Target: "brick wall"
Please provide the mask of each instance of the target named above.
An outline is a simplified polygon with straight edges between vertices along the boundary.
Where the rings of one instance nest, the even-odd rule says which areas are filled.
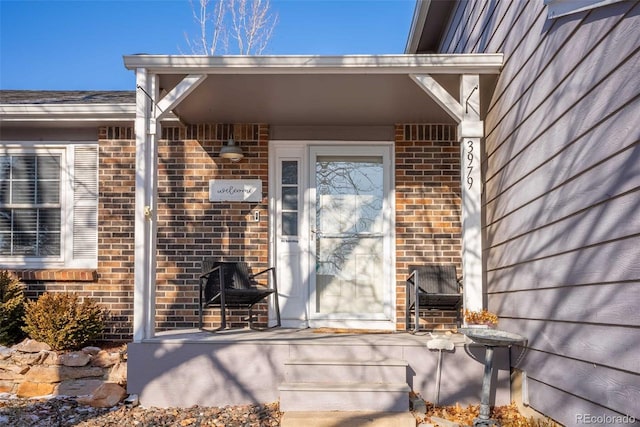
[[[227,260],[244,260],[257,269],[266,268],[268,260],[268,126],[261,124],[245,125],[205,125],[165,128],[159,143],[158,168],[158,237],[156,323],[158,330],[195,327],[197,323],[198,277],[203,259],[209,257]],[[396,273],[398,330],[404,330],[405,282],[409,265],[425,263],[461,263],[459,152],[454,125],[396,125]],[[33,298],[45,291],[73,291],[82,296],[91,296],[108,309],[110,317],[106,339],[127,340],[131,338],[133,319],[135,159],[134,128],[105,127],[99,130],[99,164],[100,184],[98,268],[97,272],[23,272],[23,280],[29,284],[27,295]],[[213,203],[208,200],[209,179],[263,179],[263,197],[260,203]],[[218,153],[232,131],[246,157],[237,164],[218,157]],[[429,327],[450,327],[455,321],[454,313],[436,313]],[[230,326],[246,326],[246,310],[234,310],[227,314]],[[220,319],[215,309],[206,310],[205,327],[217,327]],[[258,315],[257,325],[267,325],[267,306],[263,303],[253,313]],[[260,211],[260,222],[253,222],[253,212]]]
[[[458,274],[461,270],[461,226],[460,151],[454,125],[409,125],[397,125],[395,131],[395,142],[396,172],[395,176],[396,202],[396,237],[397,329],[405,330],[406,278],[409,272],[409,265],[435,263],[453,263],[458,265]],[[435,312],[427,321],[426,328],[452,328],[455,324],[455,312]]]
[[[91,297],[108,310],[109,319],[104,339],[119,341],[129,340],[132,334],[133,310],[134,236],[135,153],[134,131],[132,127],[105,127],[98,130],[99,140],[99,196],[98,231],[98,266],[96,271],[86,270],[45,270],[15,271],[16,275],[27,285],[26,294],[28,298],[34,299],[45,292],[74,292],[82,298]]]
[[[198,275],[201,271],[201,262],[205,257],[229,261],[244,260],[256,271],[268,267],[268,125],[249,125],[205,125],[186,128],[165,128],[159,145],[157,297],[156,317],[159,330],[197,326]],[[209,183],[210,179],[261,179],[263,183],[263,201],[258,203],[239,202],[229,203],[209,202]],[[245,158],[236,163],[217,156],[232,130],[237,144],[241,145]],[[246,326],[247,310],[233,310],[226,316],[229,327]],[[210,328],[219,326],[219,311],[209,308],[205,313],[205,326]],[[253,308],[258,316],[256,326],[265,326],[267,322],[266,303]],[[260,222],[254,222],[252,216],[256,210],[260,212]]]
[[[105,127],[99,129],[99,202],[98,225],[98,283],[85,285],[85,291],[109,309],[108,338],[116,340],[129,340],[132,334],[134,275],[134,219],[135,197],[135,135],[132,127]]]
[[[264,125],[196,125],[185,127],[163,127],[162,136],[158,144],[158,200],[156,312],[156,326],[159,331],[177,328],[191,328],[197,326],[198,277],[203,259],[209,257],[227,260],[245,260],[257,268],[266,267],[268,258],[267,224],[268,127]],[[111,310],[113,338],[129,338],[132,332],[134,253],[135,143],[132,128],[106,128],[101,131],[100,182],[99,276],[101,290],[93,290],[92,294]],[[209,180],[216,179],[263,179],[263,203],[213,203],[209,201]],[[218,152],[232,133],[246,155],[241,162],[235,163],[218,157]],[[227,317],[230,326],[245,326],[246,310],[233,310]],[[218,327],[219,317],[214,309],[205,311],[205,327]],[[254,314],[258,314],[257,325],[266,325],[267,319],[266,304],[254,308]],[[252,221],[255,209],[261,212],[261,221],[257,223]]]

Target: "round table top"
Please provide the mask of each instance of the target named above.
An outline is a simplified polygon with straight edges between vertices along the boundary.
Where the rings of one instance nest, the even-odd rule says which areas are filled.
[[[485,329],[481,328],[462,328],[457,331],[465,335],[478,344],[493,346],[507,346],[524,342],[526,339],[522,336],[518,334],[501,330],[488,328]]]

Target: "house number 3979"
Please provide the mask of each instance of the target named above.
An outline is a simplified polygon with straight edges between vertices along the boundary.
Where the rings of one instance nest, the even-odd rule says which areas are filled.
[[[474,149],[472,140],[468,140],[467,143],[467,156],[468,163],[466,167],[467,171],[467,174],[466,181],[468,185],[469,189],[471,189],[473,184],[473,177],[471,176],[473,169],[473,162],[474,158],[473,149]]]

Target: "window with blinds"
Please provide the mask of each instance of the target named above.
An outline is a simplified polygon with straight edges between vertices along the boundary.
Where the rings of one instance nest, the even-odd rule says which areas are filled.
[[[2,179],[0,186],[0,255],[13,256],[33,256],[38,257],[61,256],[61,153],[53,154],[27,154],[5,155],[0,158],[0,175]]]
[[[97,262],[98,159],[96,145],[88,146],[73,145],[50,148],[29,147],[26,143],[24,148],[0,149],[0,258],[3,264],[24,268],[43,267],[94,268]]]

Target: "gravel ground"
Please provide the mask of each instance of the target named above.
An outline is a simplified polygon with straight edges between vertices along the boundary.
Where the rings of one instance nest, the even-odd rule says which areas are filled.
[[[254,405],[231,406],[222,408],[209,407],[173,408],[144,408],[140,406],[132,406],[122,403],[112,408],[97,409],[92,407],[78,404],[74,398],[64,397],[54,397],[47,399],[21,399],[11,395],[0,394],[0,426],[23,427],[102,427],[106,426],[129,427],[154,427],[158,426],[185,427],[223,427],[274,427],[280,425],[281,414],[277,403]],[[426,406],[427,412],[426,416],[413,412],[418,422],[435,422],[430,418],[436,416],[464,425],[471,425],[478,414],[480,405],[437,407],[427,401]],[[514,404],[493,408],[491,417],[498,420],[504,427],[551,427],[557,425],[548,419],[529,419],[521,415]]]
[[[134,407],[123,404],[110,408],[98,409],[78,404],[73,398],[57,397],[46,399],[20,399],[10,396],[0,397],[0,426],[23,427],[59,427],[74,426],[87,427],[110,426],[126,427],[179,426],[183,427],[192,426],[259,427],[280,426],[280,414],[277,403],[261,405],[246,405],[221,408],[197,407],[182,409],[171,408],[167,409]]]

